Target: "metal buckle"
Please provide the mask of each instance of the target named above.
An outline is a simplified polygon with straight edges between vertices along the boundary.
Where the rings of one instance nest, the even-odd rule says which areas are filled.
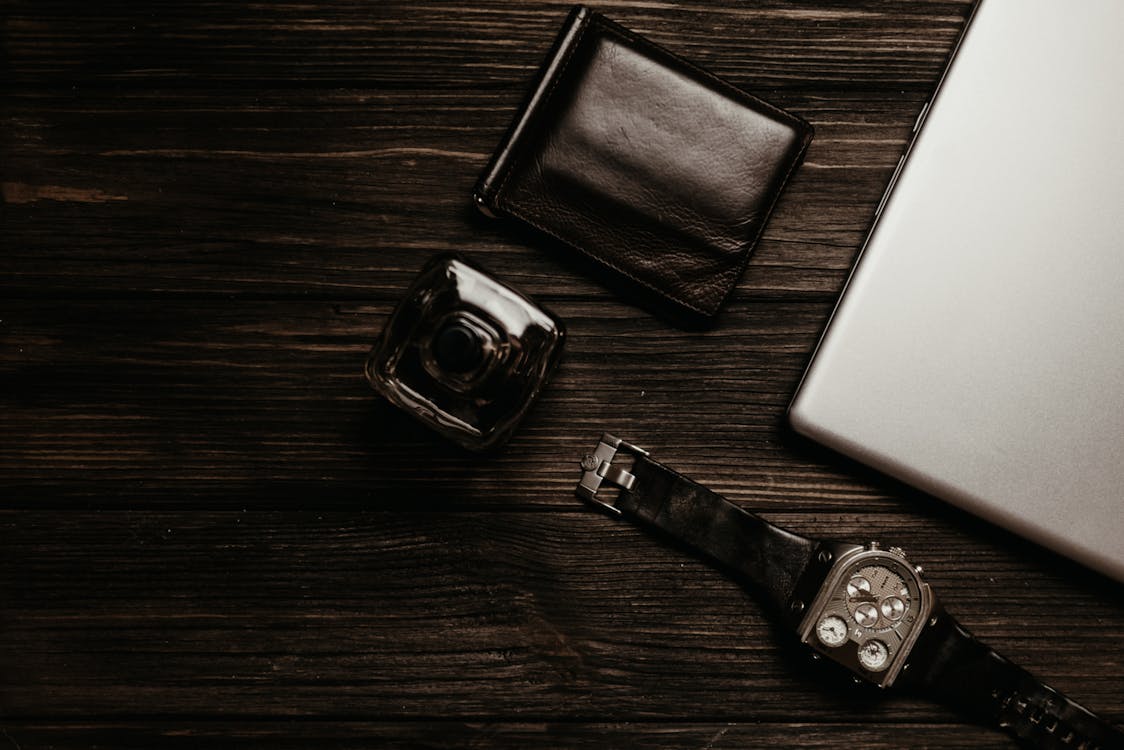
[[[585,455],[580,462],[583,474],[576,491],[579,497],[600,505],[616,513],[622,512],[609,502],[598,496],[598,492],[605,481],[624,490],[629,490],[634,486],[636,478],[630,471],[612,464],[618,452],[624,452],[636,456],[647,456],[648,452],[643,449],[619,439],[608,433],[604,433],[593,453]]]

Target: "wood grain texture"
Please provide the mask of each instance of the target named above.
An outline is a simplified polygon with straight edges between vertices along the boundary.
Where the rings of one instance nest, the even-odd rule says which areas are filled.
[[[986,642],[1115,722],[1124,724],[1124,603],[1119,585],[791,436],[783,412],[846,277],[883,191],[969,11],[970,2],[614,2],[598,9],[737,84],[812,120],[817,136],[715,331],[685,334],[626,304],[533,236],[473,214],[466,199],[570,4],[566,2],[131,3],[36,2],[4,4],[0,114],[0,743],[20,747],[919,747],[999,747],[1004,738],[916,697],[870,695],[812,662],[734,585],[682,550],[582,506],[572,495],[578,457],[604,428],[615,429],[738,503],[802,534],[900,544],[922,563],[949,610]],[[560,313],[571,333],[562,367],[506,451],[484,460],[461,453],[375,398],[360,375],[365,352],[414,273],[434,251],[465,250]]]
[[[337,750],[373,747],[396,749],[508,747],[594,748],[617,747],[648,749],[792,747],[832,750],[841,746],[860,747],[875,750],[896,750],[901,747],[900,735],[890,736],[885,730],[867,725],[845,724],[702,722],[587,723],[583,722],[465,722],[456,720],[421,722],[320,722],[298,721],[276,722],[163,722],[139,728],[135,723],[14,723],[0,736],[21,747],[80,748],[192,748],[216,746],[238,748],[330,748]],[[956,750],[981,747],[990,739],[971,727],[916,723],[891,727],[893,731],[926,738],[910,746],[919,750]]]
[[[673,331],[660,321],[618,305],[559,298],[542,295],[567,322],[571,336],[561,369],[507,450],[482,466],[377,399],[362,377],[363,359],[392,305],[293,301],[208,303],[184,300],[12,302],[0,338],[10,355],[0,366],[0,396],[9,430],[20,438],[0,444],[0,468],[24,502],[58,501],[65,496],[194,507],[200,497],[259,508],[304,502],[310,479],[332,483],[332,503],[366,504],[457,491],[469,483],[475,503],[573,506],[571,485],[579,453],[605,423],[631,435],[648,435],[655,449],[666,426],[680,467],[710,476],[732,498],[755,499],[763,507],[815,503],[885,507],[886,500],[858,483],[839,478],[813,457],[797,462],[781,425],[783,411],[830,307],[826,304],[733,305],[728,315],[740,324],[701,334]],[[230,494],[231,483],[271,485],[269,493]],[[418,477],[418,459],[425,456],[426,477]]]
[[[0,516],[1,589],[7,613],[1,650],[3,711],[8,717],[159,715],[443,718],[508,717],[623,721],[650,718],[781,722],[810,713],[835,722],[864,712],[877,722],[944,721],[948,713],[929,702],[857,691],[813,661],[734,584],[699,561],[631,526],[578,505],[573,512],[134,512],[8,512]],[[861,538],[872,529],[888,529],[925,560],[948,608],[979,635],[1064,691],[1101,707],[1119,705],[1121,663],[1110,624],[1124,616],[1121,603],[1072,584],[1072,569],[1049,570],[959,536],[948,522],[880,514],[772,514],[770,520],[805,534],[829,530],[843,538]],[[1056,638],[1056,612],[1079,610],[1090,627]],[[1084,676],[1103,668],[1107,678],[1089,684]],[[1021,612],[1017,623],[1002,617],[1007,611]]]
[[[7,111],[11,145],[4,179],[2,215],[10,245],[0,285],[11,296],[33,289],[61,296],[99,296],[142,293],[248,296],[302,294],[342,299],[392,298],[414,273],[419,252],[469,248],[499,259],[511,277],[535,292],[547,278],[560,294],[610,301],[610,297],[557,255],[532,249],[535,241],[471,213],[469,193],[517,103],[517,92],[427,93],[313,90],[258,92],[249,101],[243,92],[62,92],[20,91],[11,97]],[[767,228],[736,298],[831,299],[842,283],[927,94],[913,91],[894,98],[797,93],[780,102],[816,122],[817,136]]]

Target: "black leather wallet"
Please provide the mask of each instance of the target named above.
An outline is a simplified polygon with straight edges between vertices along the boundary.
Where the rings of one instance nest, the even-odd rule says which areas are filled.
[[[705,323],[716,315],[742,275],[749,256],[784,185],[801,160],[813,134],[809,123],[738,89],[580,5],[572,11],[525,102],[477,184],[474,199],[485,214],[513,217],[563,242],[639,293],[641,303]]]

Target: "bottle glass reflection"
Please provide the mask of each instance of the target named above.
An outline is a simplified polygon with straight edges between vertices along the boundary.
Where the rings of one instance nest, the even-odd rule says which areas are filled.
[[[391,402],[445,436],[472,450],[485,450],[500,445],[510,436],[558,363],[565,337],[562,321],[523,295],[457,255],[438,255],[427,263],[390,319],[367,360],[366,375],[372,386]]]

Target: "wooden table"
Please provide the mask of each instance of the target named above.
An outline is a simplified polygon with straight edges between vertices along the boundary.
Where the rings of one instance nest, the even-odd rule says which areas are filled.
[[[999,747],[1005,739],[927,702],[860,691],[809,658],[731,582],[680,550],[581,504],[573,495],[578,459],[605,428],[618,432],[738,503],[802,534],[901,545],[919,562],[951,611],[983,640],[1118,724],[1124,723],[1124,599],[1120,585],[788,435],[783,412],[859,248],[884,188],[970,10],[968,1],[607,3],[607,15],[816,124],[817,135],[717,328],[688,334],[620,301],[568,261],[473,213],[468,195],[566,12],[565,2],[150,3],[7,2],[3,30],[0,364],[0,745],[14,748],[228,744],[239,747],[467,746],[674,747]],[[572,333],[562,368],[506,450],[491,459],[464,455],[378,400],[361,377],[364,354],[423,260],[444,250],[463,250],[552,307]]]

